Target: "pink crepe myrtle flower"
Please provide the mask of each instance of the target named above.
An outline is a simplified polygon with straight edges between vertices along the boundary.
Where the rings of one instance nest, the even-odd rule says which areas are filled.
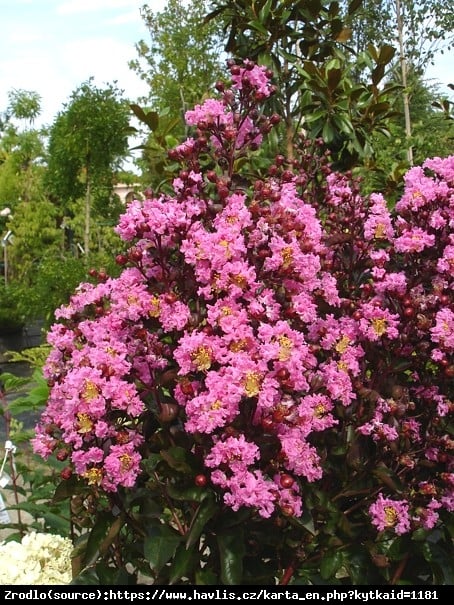
[[[435,325],[430,330],[432,341],[439,344],[444,349],[442,350],[453,352],[454,350],[454,312],[448,308],[443,308],[438,311],[435,318]]]
[[[399,324],[399,317],[397,313],[392,313],[387,309],[382,308],[371,303],[366,303],[360,306],[360,311],[362,316],[359,322],[359,330],[365,337],[371,341],[377,341],[384,337],[391,339],[397,338],[399,334],[398,326]]]
[[[388,209],[386,201],[381,194],[371,194],[370,199],[370,205],[369,214],[364,223],[364,237],[368,240],[374,239],[377,240],[392,240],[394,233],[390,213]]]
[[[419,253],[428,247],[433,247],[435,242],[435,236],[418,227],[414,227],[405,231],[402,235],[395,238],[394,245],[397,252]]]
[[[409,512],[409,506],[407,500],[395,500],[384,497],[381,492],[374,503],[369,506],[369,513],[372,524],[380,531],[392,531],[398,535],[402,535],[409,532],[411,522]]]

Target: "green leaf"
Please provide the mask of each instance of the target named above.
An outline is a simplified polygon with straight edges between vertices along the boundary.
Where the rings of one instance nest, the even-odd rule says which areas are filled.
[[[322,137],[325,142],[328,143],[332,142],[332,141],[334,137],[334,131],[329,121],[326,121],[323,127],[322,133]]]
[[[174,556],[177,549],[183,538],[173,530],[167,526],[160,524],[150,529],[147,537],[144,542],[144,556],[154,570],[159,572],[168,561]]]
[[[249,21],[247,25],[252,29],[254,29],[259,32],[268,37],[269,33],[268,31],[263,25],[260,21],[252,20],[250,21]]]
[[[397,475],[383,464],[379,464],[373,472],[375,476],[382,484],[387,486],[390,489],[400,494],[404,489],[402,483]]]
[[[386,65],[390,63],[392,60],[396,52],[396,50],[393,46],[385,44],[380,49],[378,59],[378,63],[382,65]]]
[[[452,556],[452,545],[449,546],[449,551],[442,548],[437,544],[432,544],[428,542],[425,557],[428,562],[430,562],[435,577],[434,580],[434,584],[454,585],[454,564]]]
[[[343,553],[339,550],[333,550],[333,551],[326,553],[323,557],[320,564],[320,572],[321,576],[325,581],[335,576],[336,573],[343,564]]]
[[[226,585],[238,585],[242,583],[243,569],[243,558],[245,554],[244,533],[243,527],[237,527],[228,533],[222,533],[218,534],[217,539],[219,550],[221,569],[221,582]]]
[[[337,87],[341,79],[342,75],[342,71],[341,69],[333,68],[334,69],[329,69],[327,74],[328,78],[328,88],[332,91],[334,91]]]
[[[158,129],[159,123],[159,114],[155,111],[145,112],[139,105],[135,104],[130,104],[130,108],[138,119],[149,127],[153,131]]]
[[[219,579],[215,573],[209,568],[205,568],[196,572],[196,585],[212,585],[217,586],[220,584]]]
[[[192,519],[190,528],[186,540],[186,548],[191,548],[199,538],[205,527],[207,522],[211,519],[218,510],[218,506],[213,497],[208,497],[199,505]]]
[[[259,17],[261,21],[266,21],[270,13],[271,6],[272,4],[272,0],[267,0],[262,8],[259,12]]]
[[[351,1],[348,6],[348,15],[352,15],[353,14],[361,7],[362,3],[363,0],[351,0]]]
[[[184,544],[180,544],[177,549],[174,559],[172,562],[169,577],[169,583],[170,585],[174,584],[184,577],[188,576],[195,565],[198,557],[197,550],[194,548],[187,549]]]
[[[182,501],[202,502],[210,493],[208,489],[202,487],[192,486],[188,488],[179,488],[174,485],[167,485],[167,492],[169,497],[175,500]]]
[[[93,564],[96,561],[100,554],[100,549],[107,535],[112,524],[116,519],[111,513],[100,513],[97,518],[89,535],[83,559],[84,566],[88,566]]]
[[[166,450],[161,450],[160,454],[161,454],[162,459],[166,461],[169,466],[173,469],[177,471],[189,474],[193,471],[187,460],[187,452],[184,448],[180,447],[173,447]]]

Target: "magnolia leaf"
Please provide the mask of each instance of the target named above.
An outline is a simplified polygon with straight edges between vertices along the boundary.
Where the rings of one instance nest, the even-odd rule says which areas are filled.
[[[346,42],[351,38],[352,33],[352,29],[350,28],[344,27],[335,38],[337,42],[345,43]]]
[[[248,22],[248,26],[253,29],[254,29],[259,32],[266,36],[270,35],[269,34],[268,30],[266,29],[260,21],[253,20]]]
[[[378,59],[377,60],[380,65],[385,65],[389,64],[392,60],[396,52],[396,49],[392,46],[386,44],[381,47],[380,47]]]
[[[136,104],[130,104],[130,108],[138,119],[149,127],[153,131],[157,129],[159,125],[159,115],[156,111],[152,111],[148,112],[144,111],[143,108]]]

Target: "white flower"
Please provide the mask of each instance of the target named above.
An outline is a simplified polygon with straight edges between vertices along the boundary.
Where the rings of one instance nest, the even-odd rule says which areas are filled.
[[[20,543],[13,541],[0,543],[0,585],[66,585],[72,581],[71,555],[73,548],[71,540],[58,535],[33,532],[24,536]]]

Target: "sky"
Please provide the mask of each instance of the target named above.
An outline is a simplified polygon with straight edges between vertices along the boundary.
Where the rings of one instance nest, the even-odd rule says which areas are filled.
[[[92,78],[97,87],[116,82],[119,89],[125,91],[125,97],[134,100],[147,93],[146,86],[128,66],[128,61],[139,58],[135,46],[142,39],[148,42],[149,36],[139,9],[145,4],[155,11],[162,9],[167,0],[67,0],[0,0],[0,114],[8,106],[8,92],[15,90],[37,91],[41,98],[42,113],[34,126],[51,125],[56,115],[69,100],[72,93],[83,83]],[[439,83],[443,92],[448,92],[447,84],[454,81],[454,50],[438,59],[436,67],[430,68],[427,75],[433,83]]]
[[[166,0],[54,0],[0,0],[0,112],[6,109],[8,102],[8,93],[12,90],[24,90],[37,92],[41,97],[42,116],[36,122],[50,125],[57,114],[69,100],[72,93],[83,83],[93,77],[95,85],[100,88],[115,81],[119,89],[125,91],[125,97],[135,100],[148,91],[139,76],[128,67],[128,61],[139,58],[135,46],[141,39],[148,40],[149,36],[139,10],[145,3],[153,10],[161,10]]]

